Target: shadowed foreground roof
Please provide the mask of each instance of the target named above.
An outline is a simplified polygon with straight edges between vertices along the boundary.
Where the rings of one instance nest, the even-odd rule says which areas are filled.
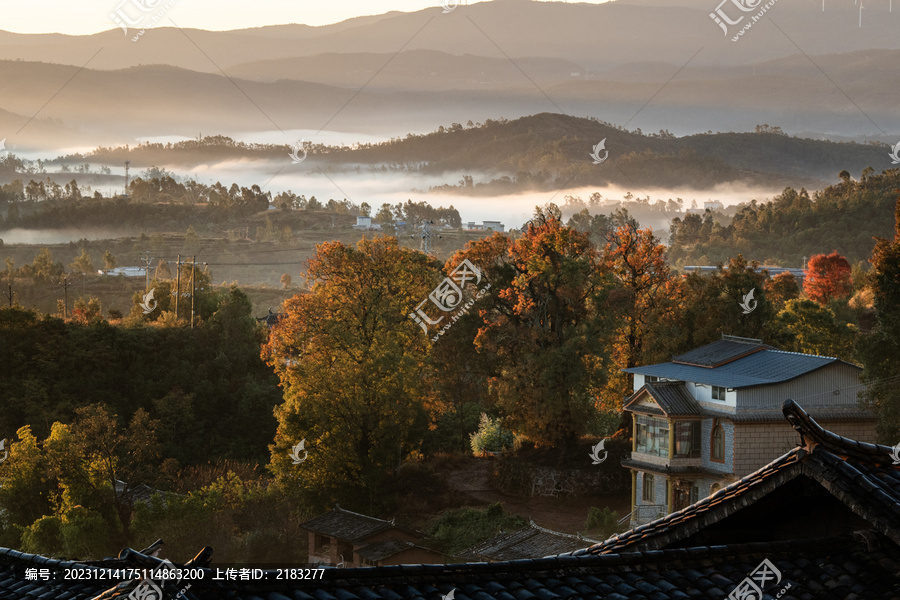
[[[849,440],[822,429],[796,404],[787,400],[783,412],[800,435],[801,445],[764,468],[692,506],[576,553],[549,558],[452,565],[410,565],[349,569],[325,569],[312,580],[279,580],[273,570],[264,581],[213,581],[215,570],[203,569],[204,579],[192,582],[183,600],[440,600],[453,589],[457,600],[673,600],[724,599],[767,559],[780,574],[780,581],[765,588],[763,599],[800,600],[900,600],[900,465],[892,465],[891,448]],[[0,549],[0,600],[126,600],[137,582],[82,580],[25,581],[25,567],[72,568],[78,564]],[[159,564],[159,560],[128,549],[117,559],[90,563],[108,567]],[[819,507],[843,516],[832,523],[816,518]],[[187,564],[203,568],[210,563],[207,549]],[[167,600],[173,600],[184,586],[167,585]],[[801,529],[808,533],[783,539],[787,532]],[[730,521],[744,528],[722,527]],[[742,541],[768,536],[766,541]]]

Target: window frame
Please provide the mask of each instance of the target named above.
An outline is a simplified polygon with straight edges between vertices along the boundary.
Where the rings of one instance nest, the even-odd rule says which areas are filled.
[[[647,503],[655,504],[655,496],[656,492],[655,485],[655,476],[651,473],[644,472],[642,475],[642,502]],[[648,490],[650,491],[649,498],[648,497]]]
[[[724,402],[727,398],[727,388],[722,386],[711,385],[711,399],[714,401],[719,401]],[[716,397],[719,395],[721,397]],[[720,392],[719,394],[716,392]]]
[[[710,461],[720,463],[724,463],[726,454],[725,447],[725,432],[724,427],[721,422],[715,420],[712,425],[710,444]],[[716,436],[717,432],[721,432],[721,457],[717,457],[717,445]]]
[[[674,422],[674,439],[675,443],[674,454],[673,458],[679,459],[702,458],[702,422],[699,420],[680,420]],[[689,452],[685,454],[679,454],[679,441],[685,441],[680,439],[685,426],[690,426],[690,431],[687,436],[687,441],[690,448]],[[672,434],[670,429],[670,436]]]
[[[669,440],[672,432],[669,428],[668,420],[635,413],[635,451],[644,454],[669,459]]]

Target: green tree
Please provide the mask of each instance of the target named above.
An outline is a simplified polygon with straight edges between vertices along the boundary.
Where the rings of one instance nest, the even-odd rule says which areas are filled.
[[[95,267],[89,254],[86,249],[82,249],[81,254],[71,263],[70,267],[73,273],[80,274],[91,274],[95,271]]]
[[[838,322],[833,311],[808,299],[794,299],[786,302],[784,307],[769,326],[771,342],[780,349],[808,354],[837,357],[848,362],[854,362],[854,347],[856,339],[856,327]]]
[[[900,199],[895,206],[895,234],[893,240],[878,238],[872,254],[871,262],[873,267],[870,274],[877,317],[876,326],[861,339],[860,353],[864,367],[863,380],[867,384],[866,403],[875,409],[878,416],[878,436],[882,443],[894,445],[900,440],[900,386],[896,385],[896,376],[900,369]]]

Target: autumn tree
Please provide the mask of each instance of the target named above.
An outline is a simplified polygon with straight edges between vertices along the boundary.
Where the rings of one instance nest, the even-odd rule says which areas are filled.
[[[305,273],[310,293],[292,298],[285,303],[285,315],[270,335],[262,353],[278,375],[284,390],[284,403],[276,408],[278,427],[269,465],[282,482],[300,491],[308,504],[320,510],[336,502],[363,510],[374,510],[384,499],[384,485],[406,455],[418,449],[427,423],[424,406],[429,339],[408,315],[425,298],[438,281],[439,266],[422,253],[400,247],[395,238],[362,239],[355,248],[336,242],[320,244]],[[301,464],[293,464],[291,449],[305,439],[305,449],[298,452]]]
[[[476,341],[480,351],[493,354],[499,363],[497,372],[490,382],[492,393],[509,426],[538,444],[571,450],[596,415],[593,390],[603,384],[605,351],[602,303],[608,284],[595,249],[585,234],[562,225],[558,208],[551,205],[545,209],[538,208],[521,236],[510,245],[505,260],[513,271],[509,283],[496,289],[497,307],[483,314],[484,324]]]
[[[867,404],[875,409],[878,416],[877,432],[882,443],[894,445],[900,441],[900,390],[896,377],[900,369],[900,199],[895,206],[895,234],[892,240],[877,237],[871,260],[873,268],[870,275],[877,318],[875,327],[863,337],[860,346],[860,354],[864,365],[863,380],[868,386],[866,393]]]
[[[117,263],[116,257],[107,249],[104,253],[102,257],[103,262],[105,270],[111,270],[115,268]]]
[[[292,284],[292,279],[291,274],[285,273],[280,277],[280,282],[284,289],[289,289]]]
[[[780,311],[788,301],[799,297],[800,289],[795,277],[792,273],[786,271],[766,280],[765,287],[766,295],[776,311]]]
[[[82,249],[81,254],[69,265],[73,273],[80,274],[84,274],[82,275],[93,273],[95,269],[92,259],[86,249]]]
[[[612,232],[605,247],[603,260],[614,277],[616,284],[608,299],[608,305],[615,318],[615,341],[613,347],[614,362],[619,369],[632,368],[659,358],[654,347],[647,347],[648,341],[654,338],[654,329],[660,322],[674,316],[676,307],[674,286],[665,258],[665,248],[653,234],[652,229],[640,229],[636,222],[631,221],[621,225]],[[628,377],[618,371],[610,378],[616,385],[605,394],[606,405],[617,408],[623,394],[631,388]]]
[[[823,305],[828,304],[832,299],[849,297],[852,292],[851,267],[847,259],[835,251],[828,255],[818,254],[811,257],[807,266],[807,272],[804,282],[804,291],[809,298]]]

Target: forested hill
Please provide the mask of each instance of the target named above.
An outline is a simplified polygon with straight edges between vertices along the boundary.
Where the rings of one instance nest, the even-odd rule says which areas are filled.
[[[712,215],[687,215],[684,220],[674,218],[670,231],[669,261],[675,266],[727,262],[728,258],[740,254],[766,264],[800,266],[804,257],[835,250],[853,262],[866,260],[871,254],[874,243],[873,236],[888,238],[892,236],[894,207],[900,193],[900,169],[894,168],[879,174],[866,170],[859,181],[852,180],[847,172],[842,173],[842,181],[810,196],[805,190],[787,189],[770,203],[745,205],[726,226],[715,222]]]
[[[469,170],[474,174],[488,169],[516,175],[516,180],[527,179],[526,174],[544,173],[571,183],[601,184],[607,182],[633,183],[641,185],[709,187],[718,183],[737,181],[765,185],[818,187],[832,180],[843,168],[857,174],[869,166],[879,171],[891,165],[887,145],[869,145],[794,138],[781,133],[777,127],[761,126],[753,133],[709,133],[677,138],[665,131],[645,134],[638,129],[632,132],[593,119],[546,113],[511,120],[488,121],[478,126],[455,124],[432,133],[359,148],[329,158],[354,163],[427,163],[421,169],[430,172]],[[594,165],[590,155],[595,144],[604,139],[609,155],[602,165]]]

